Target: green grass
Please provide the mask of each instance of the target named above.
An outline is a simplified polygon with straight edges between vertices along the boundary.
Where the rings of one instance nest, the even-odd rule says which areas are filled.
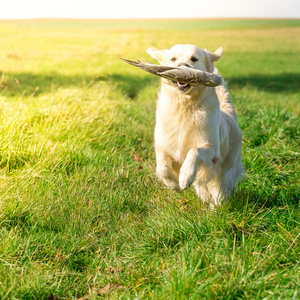
[[[300,188],[299,154],[300,70],[300,20],[232,20],[88,21],[40,21],[1,21],[0,78],[0,200],[0,299],[95,299],[105,297],[115,299],[300,299],[300,221],[299,210]],[[167,190],[155,175],[155,157],[153,149],[153,132],[155,121],[155,100],[159,79],[122,63],[119,58],[150,60],[145,51],[150,46],[167,48],[179,43],[192,43],[213,51],[220,46],[224,46],[225,54],[217,66],[228,83],[243,133],[243,158],[247,171],[247,177],[227,203],[213,211],[200,203],[192,189],[180,194]]]

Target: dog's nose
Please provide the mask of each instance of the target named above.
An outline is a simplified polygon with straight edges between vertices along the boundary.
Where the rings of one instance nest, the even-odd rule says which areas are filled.
[[[181,62],[183,63],[179,63],[178,66],[178,67],[183,66],[190,67],[187,63]]]

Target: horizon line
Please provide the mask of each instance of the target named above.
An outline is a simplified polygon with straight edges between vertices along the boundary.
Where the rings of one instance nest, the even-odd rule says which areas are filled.
[[[135,21],[150,20],[148,21],[155,20],[165,21],[172,20],[300,20],[300,17],[181,17],[157,17],[159,18],[153,17],[136,18],[130,17],[124,17],[120,18],[116,17],[106,18],[95,18],[73,17],[33,17],[31,18],[0,18],[0,21],[58,21],[56,20],[64,21],[124,21],[129,21],[130,20]]]

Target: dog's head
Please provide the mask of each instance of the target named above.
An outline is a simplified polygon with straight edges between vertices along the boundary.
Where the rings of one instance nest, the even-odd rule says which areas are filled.
[[[182,45],[177,45],[169,49],[159,50],[153,47],[147,49],[148,54],[150,54],[153,58],[157,59],[160,64],[165,66],[178,67],[183,66],[213,73],[214,67],[214,62],[218,61],[221,57],[223,53],[223,48],[221,47],[219,48],[213,53],[207,50],[203,50],[194,45],[186,44],[180,44]],[[182,92],[189,92],[193,88],[197,87],[192,87],[188,84],[169,80],[169,83],[180,90]]]

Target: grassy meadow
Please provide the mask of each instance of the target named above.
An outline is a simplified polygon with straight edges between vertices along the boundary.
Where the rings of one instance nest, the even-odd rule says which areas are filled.
[[[300,299],[300,215],[299,210],[300,188],[300,118],[300,20],[125,20],[105,21],[30,20],[26,21],[0,21],[0,188],[0,299],[119,299]],[[217,66],[228,83],[243,134],[243,160],[247,170],[247,177],[239,186],[230,200],[213,211],[202,205],[192,189],[180,194],[167,190],[155,175],[155,157],[153,149],[153,133],[155,121],[155,101],[160,79],[122,62],[118,57],[154,61],[146,53],[147,47],[167,48],[180,43],[191,43],[213,51],[222,45],[225,53]]]

